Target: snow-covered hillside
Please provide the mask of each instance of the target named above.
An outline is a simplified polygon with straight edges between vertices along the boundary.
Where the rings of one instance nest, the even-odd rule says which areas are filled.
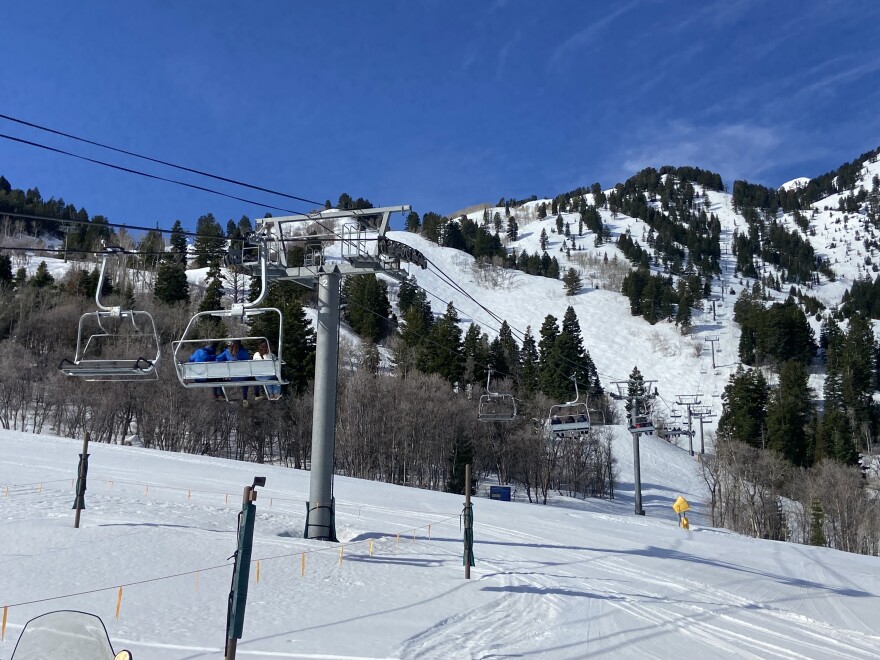
[[[819,548],[756,540],[705,527],[699,511],[691,516],[692,530],[681,530],[670,507],[677,495],[699,499],[697,465],[686,453],[654,438],[642,442],[646,517],[633,517],[626,432],[615,439],[615,452],[622,461],[618,497],[613,501],[559,499],[549,506],[475,499],[475,566],[470,582],[463,579],[459,496],[337,477],[335,486],[340,545],[301,539],[309,473],[283,468],[116,446],[92,445],[87,496],[80,529],[73,529],[71,481],[75,475],[80,441],[5,432],[0,432],[0,517],[3,527],[0,607],[8,606],[5,639],[0,645],[0,658],[8,658],[26,620],[43,612],[70,607],[102,616],[116,647],[129,647],[137,660],[221,658],[240,492],[256,475],[268,477],[260,492],[244,636],[237,649],[240,658],[467,658],[512,657],[875,658],[880,652],[878,559]],[[123,589],[118,621],[115,612],[120,585]]]

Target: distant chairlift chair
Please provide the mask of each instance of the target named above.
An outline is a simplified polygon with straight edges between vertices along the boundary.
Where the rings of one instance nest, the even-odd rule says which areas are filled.
[[[58,368],[66,375],[89,381],[129,381],[158,380],[156,365],[160,357],[160,345],[154,319],[147,311],[127,310],[120,307],[108,307],[102,304],[100,298],[106,272],[107,258],[105,254],[102,262],[95,295],[97,311],[83,314],[79,320],[76,352],[73,360],[63,359]],[[118,248],[106,249],[121,252]]]
[[[481,396],[479,404],[478,419],[485,422],[509,422],[515,419],[517,412],[516,403],[514,397],[510,394],[497,393],[491,390],[491,380],[493,371],[490,368],[487,378],[486,394]]]
[[[276,308],[260,308],[256,306],[265,298],[267,288],[265,256],[261,256],[262,272],[262,287],[259,296],[252,302],[233,305],[230,309],[200,312],[191,318],[180,340],[172,342],[174,364],[179,381],[186,388],[209,388],[220,387],[226,395],[226,387],[261,387],[266,391],[267,398],[278,399],[268,395],[268,386],[288,384],[282,377],[283,314]],[[264,336],[206,338],[196,337],[200,319],[208,317],[237,318],[244,322],[250,317],[259,314],[272,314],[278,316],[278,341],[276,346]],[[266,341],[272,354],[271,359],[210,362],[188,362],[190,355],[197,349],[212,343],[224,345],[232,340],[238,340],[241,344]]]

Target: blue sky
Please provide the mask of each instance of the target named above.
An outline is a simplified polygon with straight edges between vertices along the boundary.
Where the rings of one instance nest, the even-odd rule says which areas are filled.
[[[880,1],[711,0],[698,2],[553,0],[363,0],[356,2],[81,2],[29,0],[5,5],[0,53],[4,67],[0,112],[134,151],[317,200],[336,200],[342,191],[381,205],[412,204],[415,210],[450,213],[469,205],[506,197],[549,196],[598,181],[607,188],[646,166],[693,165],[720,172],[728,184],[738,177],[775,186],[797,176],[816,176],[880,145]],[[178,217],[188,227],[209,211],[220,219],[262,216],[266,208],[139,178],[0,139],[0,172],[16,187],[33,187],[119,222],[168,226]],[[0,121],[0,132],[199,184],[198,179]],[[224,191],[299,211],[311,206],[238,188]]]

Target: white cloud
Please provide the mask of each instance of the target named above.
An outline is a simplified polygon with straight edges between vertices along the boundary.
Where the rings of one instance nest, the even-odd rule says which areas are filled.
[[[576,51],[586,46],[619,16],[635,7],[639,4],[639,0],[632,0],[609,14],[599,19],[570,37],[555,49],[548,60],[548,69],[556,69],[562,61]]]

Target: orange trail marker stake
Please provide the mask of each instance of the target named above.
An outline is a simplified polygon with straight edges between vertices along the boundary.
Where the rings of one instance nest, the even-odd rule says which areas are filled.
[[[261,571],[260,560],[256,560],[256,583],[259,583]]]
[[[148,496],[149,488],[148,484],[146,487],[145,485],[145,496]]]
[[[198,592],[199,586],[199,572],[197,571],[195,575],[195,591]]]
[[[4,497],[8,497],[9,491],[9,487],[7,484],[5,487]]]
[[[416,531],[414,528],[413,533],[413,541],[415,544],[416,540]]]
[[[301,576],[305,576],[305,572],[306,560],[305,553],[302,553],[301,560]]]
[[[396,544],[399,549],[400,539],[400,535],[399,532],[396,536]]]
[[[2,624],[0,624],[0,641],[4,641],[5,637],[5,633],[7,621],[8,610],[8,606],[4,606],[2,616]]]
[[[343,552],[344,546],[340,545],[339,556],[339,562],[337,562],[341,565],[343,558]]]
[[[373,542],[374,541],[370,540],[369,547],[369,556],[372,557],[373,555]]]
[[[122,599],[123,592],[123,588],[121,585],[118,590],[117,603],[116,602],[115,617],[118,622],[119,617]]]
[[[40,481],[38,489],[38,494],[41,494],[42,490],[42,484]]]

